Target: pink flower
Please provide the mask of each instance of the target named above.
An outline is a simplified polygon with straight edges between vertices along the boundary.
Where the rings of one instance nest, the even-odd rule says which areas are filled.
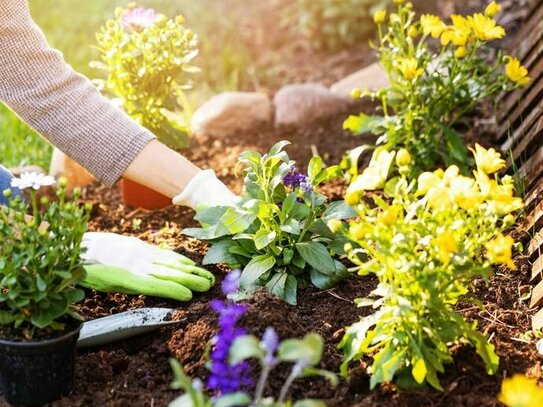
[[[135,8],[129,10],[122,14],[120,22],[123,30],[128,31],[140,31],[154,24],[158,19],[159,16],[153,9]]]

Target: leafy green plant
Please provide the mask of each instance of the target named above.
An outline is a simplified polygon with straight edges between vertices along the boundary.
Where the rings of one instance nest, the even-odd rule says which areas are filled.
[[[132,117],[154,133],[164,143],[177,148],[187,147],[190,141],[189,132],[191,108],[184,92],[192,87],[188,76],[200,70],[190,64],[198,53],[198,38],[192,31],[183,27],[184,19],[181,15],[173,19],[169,19],[151,9],[133,8],[124,9],[118,8],[115,13],[115,19],[109,20],[96,36],[102,61],[93,63],[93,67],[105,70],[108,74],[107,80],[95,80],[101,89],[119,98],[125,111]]]
[[[245,335],[238,338],[232,345],[229,352],[231,365],[235,365],[250,359],[256,359],[260,366],[260,377],[254,394],[250,395],[242,391],[211,398],[203,392],[203,383],[199,380],[190,380],[183,371],[178,361],[172,359],[170,362],[175,375],[175,380],[172,384],[173,389],[183,389],[186,393],[171,403],[169,407],[226,407],[241,406],[264,407],[325,407],[324,402],[317,400],[305,399],[294,402],[287,400],[288,391],[292,383],[299,378],[315,376],[322,376],[328,379],[333,386],[337,386],[337,376],[331,372],[316,368],[321,359],[323,350],[323,338],[313,332],[300,339],[288,339],[281,342],[272,328],[268,328],[261,339],[251,335]],[[280,363],[293,363],[293,367],[280,392],[277,397],[264,397],[263,392],[267,381],[272,371]]]
[[[20,196],[13,198],[11,190],[4,191],[4,196],[10,200],[10,207],[4,206],[0,207],[0,282],[0,325],[11,326],[31,338],[37,329],[44,331],[63,329],[69,318],[81,319],[73,305],[84,298],[84,291],[73,286],[83,279],[85,274],[81,258],[81,243],[88,219],[88,208],[81,207],[75,203],[79,196],[79,191],[75,190],[72,201],[66,199],[66,184],[63,180],[56,191],[58,201],[50,203],[45,197],[38,202],[36,190],[44,180],[48,186],[54,181],[51,177],[41,176],[37,174],[22,174],[16,185],[20,188],[30,188],[29,199],[30,203],[25,202]],[[39,204],[46,208],[39,211]]]
[[[339,175],[339,168],[335,166],[324,168],[320,157],[313,157],[309,164],[307,176],[298,171],[283,149],[290,142],[282,141],[272,147],[265,156],[251,150],[241,154],[238,162],[243,168],[245,186],[241,201],[233,207],[199,208],[195,217],[203,227],[184,230],[184,234],[211,242],[211,248],[203,259],[203,264],[225,263],[233,268],[243,267],[241,286],[249,290],[258,287],[265,287],[272,293],[292,304],[296,304],[297,284],[309,282],[322,289],[329,288],[347,275],[347,269],[333,256],[343,254],[343,247],[346,239],[331,232],[327,225],[327,221],[345,219],[354,215],[353,210],[341,200],[327,205],[325,196],[317,192],[318,185]]]
[[[386,6],[390,0],[298,0],[283,7],[283,24],[287,26],[293,26],[306,37],[314,48],[321,49],[336,50],[354,45],[357,41],[370,35],[373,29],[372,20],[373,13],[378,9]]]
[[[373,357],[371,387],[397,377],[399,385],[427,383],[442,391],[438,376],[452,359],[450,348],[452,344],[471,344],[484,361],[489,374],[497,372],[498,359],[493,346],[483,334],[478,332],[476,322],[470,322],[453,309],[459,301],[471,302],[483,308],[481,303],[468,294],[475,278],[487,279],[492,271],[492,264],[502,264],[514,269],[515,265],[511,259],[513,238],[501,234],[502,230],[515,222],[512,213],[523,207],[522,200],[514,195],[513,179],[509,176],[499,177],[494,174],[505,166],[505,162],[493,149],[487,150],[478,145],[473,151],[477,167],[473,178],[460,175],[458,166],[451,166],[444,171],[424,172],[415,180],[409,181],[411,158],[406,150],[390,153],[382,147],[377,149],[368,168],[354,179],[344,199],[356,208],[358,215],[343,232],[353,241],[347,249],[350,259],[358,266],[360,275],[374,274],[380,281],[371,298],[358,299],[358,306],[372,306],[376,311],[348,328],[340,346],[344,351],[343,374],[347,374],[348,364],[367,355]],[[362,198],[365,191],[372,191],[371,200]]]
[[[365,114],[348,117],[343,126],[356,134],[371,132],[379,136],[377,143],[391,149],[406,148],[413,157],[416,171],[435,168],[437,163],[456,164],[464,168],[469,167],[469,158],[460,134],[456,130],[465,120],[466,116],[483,100],[490,100],[500,93],[524,86],[529,82],[526,69],[520,65],[519,61],[500,52],[494,57],[495,51],[487,43],[505,36],[505,30],[493,20],[500,7],[494,2],[485,10],[485,15],[478,13],[468,16],[452,15],[449,26],[434,15],[423,15],[417,20],[411,3],[398,2],[398,10],[387,17],[386,10],[379,11],[375,16],[379,33],[379,43],[376,47],[380,63],[388,76],[390,84],[388,88],[372,92],[354,90],[353,96],[377,98],[382,104],[382,116],[369,116]],[[432,38],[440,40],[434,48]]]

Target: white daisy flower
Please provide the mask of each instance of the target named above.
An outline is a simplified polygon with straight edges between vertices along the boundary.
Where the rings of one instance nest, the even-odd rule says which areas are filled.
[[[35,190],[37,190],[44,186],[50,186],[56,183],[54,177],[35,172],[28,172],[20,174],[19,178],[13,178],[10,184],[12,188],[17,188],[21,190],[28,188],[32,188]]]

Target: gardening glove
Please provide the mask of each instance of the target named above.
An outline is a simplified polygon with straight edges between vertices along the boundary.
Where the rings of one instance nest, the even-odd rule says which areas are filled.
[[[99,291],[114,293],[141,294],[169,298],[181,301],[189,301],[192,297],[192,291],[199,292],[208,291],[215,281],[213,274],[201,268],[197,267],[193,261],[177,253],[151,245],[137,238],[107,233],[88,232],[83,237],[82,246],[87,250],[82,256],[87,264],[85,268],[87,275],[81,285]]]
[[[218,206],[233,206],[240,198],[230,191],[216,176],[214,170],[208,169],[200,172],[192,178],[185,188],[180,194],[173,198],[174,205],[182,205],[195,209],[200,206],[205,206],[209,207]]]

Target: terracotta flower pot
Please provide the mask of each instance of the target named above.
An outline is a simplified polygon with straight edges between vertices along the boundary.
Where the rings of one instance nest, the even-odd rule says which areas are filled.
[[[136,182],[126,179],[121,179],[121,193],[123,202],[128,206],[135,208],[140,208],[150,210],[162,209],[171,205],[172,201],[170,198],[142,185]]]

